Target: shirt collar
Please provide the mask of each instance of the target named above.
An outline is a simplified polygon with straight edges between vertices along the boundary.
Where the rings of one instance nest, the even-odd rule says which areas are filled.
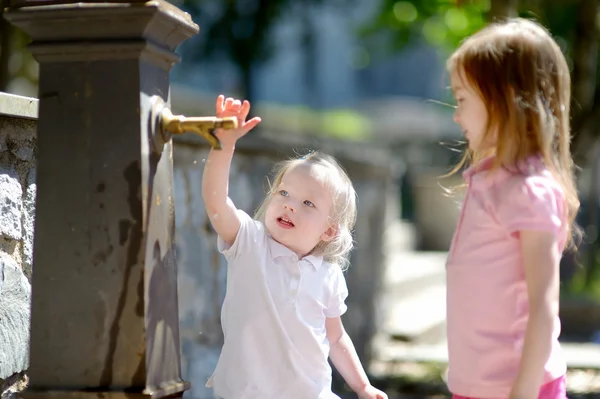
[[[290,257],[299,260],[297,255],[291,250],[278,242],[269,235],[268,236],[268,240],[271,256],[273,260],[279,257]],[[323,263],[323,256],[308,255],[300,259],[308,261],[317,271]]]
[[[545,164],[540,154],[535,154],[527,157],[516,164],[511,166],[500,165],[495,171],[491,169],[496,158],[495,155],[490,156],[471,166],[463,172],[464,179],[469,182],[480,182],[489,187],[501,182],[516,174],[531,175],[545,169]]]

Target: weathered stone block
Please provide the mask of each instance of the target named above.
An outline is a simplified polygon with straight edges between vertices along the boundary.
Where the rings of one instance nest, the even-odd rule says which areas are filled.
[[[0,252],[0,349],[0,379],[4,379],[14,374],[27,369],[29,364],[30,299],[31,295],[31,284],[13,259],[6,254]]]
[[[23,202],[23,268],[26,274],[31,274],[31,272],[33,261],[33,245],[35,221],[35,212],[36,190],[37,189],[36,182],[36,169],[34,168],[30,170],[27,180],[27,188]]]
[[[7,237],[18,240],[22,238],[21,211],[22,189],[18,174],[14,169],[4,166],[0,166],[0,234]]]
[[[33,148],[32,148],[28,146],[19,146],[21,147],[17,147],[12,150],[13,154],[20,160],[25,161],[31,161],[33,158],[34,152]]]

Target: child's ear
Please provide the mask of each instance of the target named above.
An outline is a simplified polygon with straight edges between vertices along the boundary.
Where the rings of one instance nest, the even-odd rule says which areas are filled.
[[[331,226],[322,234],[321,239],[323,241],[328,242],[332,240],[338,235],[339,229],[340,228]]]

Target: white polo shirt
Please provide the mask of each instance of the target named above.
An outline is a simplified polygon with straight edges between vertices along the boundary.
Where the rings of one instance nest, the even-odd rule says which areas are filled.
[[[339,266],[327,263],[321,257],[307,256],[300,260],[295,253],[270,237],[262,223],[253,220],[244,211],[238,211],[241,225],[234,243],[229,249],[219,237],[219,249],[228,260],[227,288],[221,314],[224,343],[216,369],[206,386],[213,386],[216,396],[226,399],[321,399],[339,398],[331,392],[332,372],[328,362],[329,343],[326,337],[325,319],[341,316],[347,309],[345,302],[348,292],[343,273]]]

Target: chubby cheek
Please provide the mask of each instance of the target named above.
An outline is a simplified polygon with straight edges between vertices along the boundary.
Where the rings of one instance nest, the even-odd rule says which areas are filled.
[[[269,203],[265,212],[266,216],[273,216],[276,212],[276,210],[281,209],[281,205],[279,204],[278,203],[278,197],[272,197],[269,201]]]
[[[272,216],[273,212],[273,203],[271,202],[266,209],[265,213],[265,217],[268,219]]]
[[[330,227],[329,222],[329,218],[325,215],[320,214],[318,215],[314,215],[311,225],[312,225],[314,230],[318,231],[321,235]]]
[[[276,228],[276,223],[274,214],[271,207],[270,207],[266,210],[264,219],[264,224],[268,231],[272,234],[276,231],[275,226]]]

